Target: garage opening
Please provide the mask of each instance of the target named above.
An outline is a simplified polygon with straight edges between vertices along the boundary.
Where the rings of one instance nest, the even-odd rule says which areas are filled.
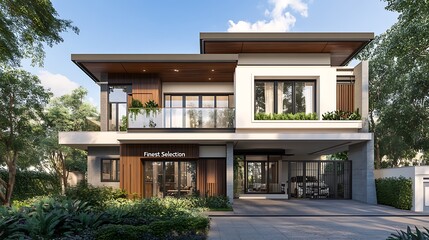
[[[287,169],[288,177],[287,188],[288,198],[313,199],[351,199],[351,161],[284,161],[283,164]]]

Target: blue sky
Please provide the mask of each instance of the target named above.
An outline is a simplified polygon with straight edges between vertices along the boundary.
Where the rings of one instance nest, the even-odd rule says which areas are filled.
[[[29,66],[28,61],[23,61],[23,67],[27,70],[40,77],[44,85],[52,90],[56,96],[67,93],[78,86],[82,86],[88,89],[89,93],[88,99],[98,106],[99,87],[76,66],[70,60],[70,54],[75,53],[199,53],[199,32],[225,32],[229,30],[240,31],[282,31],[305,32],[352,32],[361,31],[379,34],[383,32],[396,22],[398,14],[385,10],[385,2],[377,0],[180,0],[75,0],[71,1],[53,0],[53,4],[61,18],[72,20],[75,26],[80,28],[80,34],[68,33],[63,33],[64,42],[51,48],[45,48],[46,54],[45,62],[42,68]]]

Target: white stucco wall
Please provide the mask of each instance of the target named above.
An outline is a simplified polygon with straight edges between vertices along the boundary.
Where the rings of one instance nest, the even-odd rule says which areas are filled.
[[[423,178],[429,178],[429,166],[414,166],[410,167],[392,168],[374,170],[375,179],[379,178],[398,177],[402,176],[406,178],[411,178],[413,185],[413,205],[412,210],[418,212],[424,211],[424,182],[429,181]]]
[[[304,124],[309,123],[305,126],[300,126],[300,128],[304,128],[317,125],[321,121],[300,121],[296,122],[286,121],[260,121],[254,120],[254,103],[255,79],[260,80],[285,79],[303,79],[316,80],[316,111],[319,115],[320,120],[323,113],[330,111],[336,110],[336,68],[328,66],[322,63],[328,63],[329,56],[313,54],[299,56],[300,66],[291,65],[293,56],[285,55],[283,59],[279,58],[278,55],[273,55],[271,59],[267,53],[262,59],[255,55],[244,55],[240,54],[237,68],[235,74],[235,86],[236,112],[236,129],[257,128],[290,128],[294,124]]]

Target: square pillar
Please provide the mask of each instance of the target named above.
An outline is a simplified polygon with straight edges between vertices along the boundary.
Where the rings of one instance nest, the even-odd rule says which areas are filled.
[[[349,158],[352,162],[352,199],[358,201],[370,204],[377,204],[375,184],[374,171],[374,143],[373,138],[369,141],[355,144],[349,146]]]
[[[101,131],[109,131],[109,115],[110,109],[109,100],[109,87],[107,82],[101,82],[99,83],[100,87],[100,125]]]
[[[234,158],[233,143],[227,143],[226,148],[226,195],[229,199],[232,204],[234,195],[233,188],[234,184],[233,177],[233,164]]]

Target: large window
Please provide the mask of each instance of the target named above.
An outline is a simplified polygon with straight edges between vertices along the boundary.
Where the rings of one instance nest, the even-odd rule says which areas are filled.
[[[119,159],[102,159],[101,162],[101,181],[108,182],[118,182],[119,180],[120,168]]]
[[[312,80],[261,80],[259,81],[255,81],[255,113],[264,113],[268,114],[275,113],[293,113],[291,114],[300,113],[306,113],[306,114],[315,112],[316,100],[316,90],[315,92],[316,82]]]
[[[115,86],[109,86],[109,92],[110,90],[109,97],[110,110],[109,119],[109,131],[126,131],[127,102],[127,96],[131,90],[131,86],[127,85],[119,85]]]
[[[144,161],[144,197],[148,198],[153,197],[178,196],[189,196],[196,191],[196,161]]]
[[[166,115],[165,123],[166,127],[173,128],[229,128],[233,127],[233,117],[234,99],[233,95],[225,94],[206,94],[202,95],[188,94],[172,95],[174,94],[166,94],[164,97],[164,103]]]

